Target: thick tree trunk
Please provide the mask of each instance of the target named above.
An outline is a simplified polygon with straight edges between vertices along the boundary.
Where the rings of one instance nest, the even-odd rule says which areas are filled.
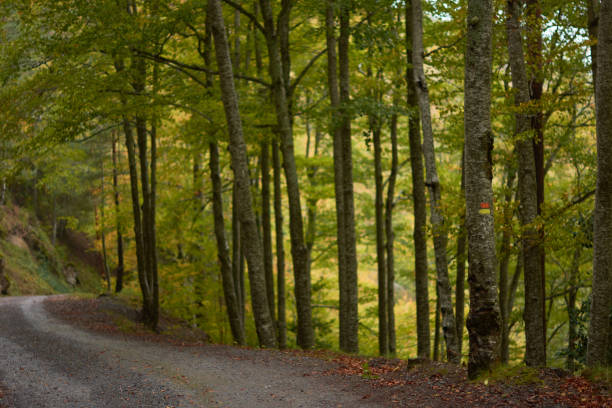
[[[543,85],[544,75],[543,64],[542,9],[540,0],[526,0],[526,37],[527,53],[525,57],[531,104],[531,129],[533,133],[533,144],[537,198],[537,216],[541,215],[544,201],[544,182],[545,176],[544,161],[544,132],[545,120],[541,101],[543,93]],[[540,224],[539,229],[539,240],[532,239],[530,248],[523,251],[538,252],[540,259],[540,272],[541,276],[538,280],[540,284],[539,306],[540,310],[537,316],[543,321],[538,324],[543,332],[537,336],[546,339],[546,311],[545,300],[546,296],[545,275],[545,248],[543,243],[545,236],[544,224]],[[525,264],[525,272],[528,266]],[[532,283],[536,283],[535,278]]]
[[[345,301],[340,303],[340,307],[345,309],[346,322],[344,335],[345,339],[345,351],[355,353],[359,352],[358,335],[359,320],[358,313],[358,266],[356,250],[355,221],[353,179],[352,146],[351,137],[351,116],[348,105],[350,104],[350,85],[349,81],[350,75],[349,58],[350,12],[352,6],[350,1],[343,1],[340,7],[340,30],[338,44],[339,86],[340,108],[341,118],[343,182],[345,229],[346,258]]]
[[[113,191],[115,210],[115,217],[117,237],[117,259],[115,292],[118,293],[123,289],[124,267],[124,258],[123,237],[121,228],[119,212],[120,210],[119,191],[118,184],[118,176],[119,170],[118,163],[117,140],[117,135],[113,132],[112,139],[112,151],[113,173]]]
[[[522,228],[521,234],[525,289],[525,305],[524,314],[526,343],[525,364],[532,366],[546,366],[546,329],[544,325],[545,319],[542,314],[544,307],[542,261],[542,255],[540,245],[540,235],[535,224],[538,213],[538,184],[536,164],[537,144],[525,137],[531,126],[531,119],[528,113],[521,111],[530,100],[529,87],[519,21],[520,8],[517,0],[509,0],[507,4],[507,19],[506,24],[507,30],[509,58],[516,105],[519,112],[515,115],[516,123],[516,149],[519,163],[518,174],[518,186],[519,216]]]
[[[609,28],[612,24],[612,2],[603,1],[600,8],[597,57],[596,106],[597,132],[597,183],[594,214],[594,237],[592,299],[588,337],[587,365],[593,367],[606,365],[610,351],[610,313],[612,306],[612,242],[612,32]]]
[[[496,271],[496,253],[493,208],[492,173],[493,168],[492,159],[493,139],[490,114],[491,96],[492,32],[493,5],[491,0],[468,0],[466,65],[465,70],[465,103],[464,107],[465,143],[465,158],[466,224],[468,235],[470,299],[470,310],[467,321],[470,343],[468,374],[471,379],[475,378],[482,372],[489,370],[499,358],[499,342],[501,321],[497,294]]]
[[[410,110],[409,127],[410,158],[412,171],[412,186],[414,213],[414,223],[415,275],[417,320],[417,353],[420,358],[430,359],[430,333],[427,258],[426,227],[426,205],[422,147],[421,143],[419,113],[416,85],[414,81],[414,65],[412,49],[413,40],[412,19],[412,9],[411,2],[406,2],[406,36],[407,58],[408,67],[406,72],[407,90],[407,103]]]
[[[223,214],[223,208],[222,185],[219,166],[219,155],[217,143],[209,143],[209,149],[210,155],[209,160],[210,174],[212,186],[212,196],[215,234],[217,245],[219,262],[226,307],[233,339],[235,343],[242,345],[246,343],[241,311],[240,310],[240,302],[236,294],[235,283],[230,258],[229,249],[226,238]]]
[[[412,6],[412,28],[413,78],[418,97],[423,134],[423,148],[426,170],[426,185],[429,191],[430,201],[430,208],[436,266],[438,294],[442,321],[442,328],[445,340],[448,361],[459,364],[461,355],[459,351],[455,319],[453,308],[452,294],[448,270],[447,251],[448,235],[443,214],[441,208],[441,187],[436,167],[433,131],[431,119],[429,96],[423,61],[423,34],[421,0],[411,0]]]
[[[394,242],[393,219],[393,212],[396,180],[398,171],[398,149],[397,142],[398,118],[397,114],[393,114],[391,121],[391,126],[390,133],[392,154],[390,174],[388,180],[387,196],[385,206],[385,223],[386,245],[386,251],[387,297],[388,340],[389,353],[393,356],[397,353],[396,341],[394,305],[395,304],[394,283],[395,279],[394,258]],[[393,103],[399,103],[398,100]]]
[[[271,226],[270,197],[270,172],[269,155],[270,147],[266,141],[261,144],[261,154],[260,161],[262,186],[261,191],[261,206],[263,239],[264,263],[266,282],[266,289],[269,307],[273,321],[275,318],[275,293],[274,282],[273,259],[272,249]]]
[[[312,321],[311,298],[311,280],[308,269],[308,255],[305,241],[300,199],[300,194],[294,148],[292,129],[287,93],[287,89],[283,76],[283,68],[279,41],[270,0],[260,0],[260,6],[264,22],[269,59],[269,71],[272,83],[277,122],[281,139],[281,149],[283,156],[283,164],[289,201],[291,248],[293,263],[296,303],[298,319],[297,342],[300,347],[307,349],[314,347],[314,330]]]
[[[273,169],[274,183],[274,203],[275,221],[277,272],[277,334],[279,346],[282,350],[287,347],[286,327],[286,309],[285,286],[285,263],[284,240],[283,224],[282,203],[281,178],[281,167],[279,149],[277,141],[272,141],[272,148]]]
[[[253,208],[248,169],[248,161],[234,82],[231,62],[222,11],[219,0],[208,0],[208,12],[211,16],[212,29],[216,52],[217,65],[220,75],[221,92],[230,138],[230,150],[232,165],[237,185],[237,201],[242,233],[248,266],[251,294],[252,308],[259,342],[262,347],[273,347],[277,345],[275,330],[267,299],[262,247],[258,232]]]

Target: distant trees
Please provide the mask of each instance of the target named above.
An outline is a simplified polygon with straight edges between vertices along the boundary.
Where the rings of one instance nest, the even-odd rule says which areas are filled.
[[[0,55],[0,117],[3,197],[13,191],[57,224],[68,223],[70,186],[81,185],[102,201],[112,195],[114,206],[100,215],[97,229],[117,245],[105,245],[116,272],[116,292],[131,286],[135,275],[141,288],[144,321],[155,329],[160,304],[196,324],[206,326],[218,339],[270,347],[339,347],[342,351],[388,354],[409,350],[425,360],[432,357],[431,322],[437,313],[436,339],[442,327],[446,360],[459,364],[464,330],[465,260],[469,265],[469,375],[487,371],[499,358],[504,362],[523,358],[528,365],[541,366],[564,357],[570,367],[603,365],[609,342],[610,281],[606,255],[606,143],[607,76],[607,4],[568,2],[553,7],[537,0],[507,0],[500,11],[492,1],[444,2],[423,0],[359,2],[349,0],[303,1],[280,0],[236,1],[103,0],[92,6],[76,0],[28,2],[8,0],[0,5],[2,16]],[[62,160],[55,146],[75,151],[98,140],[107,150],[89,149],[84,170],[70,182],[44,160]],[[396,317],[395,303],[406,301],[405,290],[414,291],[416,322],[408,322],[405,307]],[[595,167],[591,81],[597,89],[598,172]],[[494,33],[493,17],[502,10],[505,14],[505,36]],[[587,287],[591,241],[594,245],[592,294]],[[583,352],[583,327],[590,325],[588,355]],[[87,230],[88,214],[71,223]],[[575,36],[588,33],[590,42],[577,44]],[[590,211],[597,178],[597,196],[593,218]],[[543,36],[543,21],[554,22]],[[429,306],[434,294],[440,312]],[[590,322],[585,316],[591,294]],[[584,58],[590,47],[592,63]]]

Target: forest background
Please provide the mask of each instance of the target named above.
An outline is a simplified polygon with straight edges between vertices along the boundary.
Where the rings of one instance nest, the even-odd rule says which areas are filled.
[[[94,236],[105,261],[108,290],[121,291],[142,304],[144,320],[155,329],[160,308],[205,330],[215,342],[269,346],[339,349],[350,352],[455,360],[467,359],[467,313],[464,142],[464,76],[470,27],[478,25],[465,1],[315,0],[270,2],[174,0],[2,1],[0,53],[0,108],[2,199],[30,207],[48,226],[54,240],[68,230],[82,230]],[[494,217],[496,294],[498,298],[501,360],[579,369],[586,363],[593,256],[593,211],[597,172],[594,86],[599,4],[594,1],[512,1],[492,3],[491,58],[492,202],[480,208]],[[519,209],[526,139],[534,153],[534,204],[531,220]],[[518,32],[523,48],[527,95],[523,101],[512,59],[512,36]],[[535,251],[531,258],[523,253],[525,239]],[[612,360],[612,342],[607,341],[608,363]],[[237,138],[239,127],[247,147]],[[230,101],[231,81],[236,97]]]

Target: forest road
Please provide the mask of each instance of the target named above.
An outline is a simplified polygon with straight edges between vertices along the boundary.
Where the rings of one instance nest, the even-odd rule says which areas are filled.
[[[310,374],[324,372],[331,367],[331,363],[308,357],[297,357],[273,350],[253,350],[215,345],[184,347],[125,339],[121,336],[98,334],[81,330],[51,317],[44,308],[45,297],[0,298],[0,408],[69,407],[249,407],[366,407],[383,406],[364,398],[364,385],[340,377]]]

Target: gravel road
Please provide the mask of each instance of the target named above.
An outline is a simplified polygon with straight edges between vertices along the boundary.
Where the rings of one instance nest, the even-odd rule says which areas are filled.
[[[259,407],[368,407],[383,406],[367,399],[368,391],[363,382],[318,374],[331,368],[333,364],[309,357],[294,358],[289,354],[271,350],[252,350],[216,345],[185,347],[150,343],[83,331],[49,316],[43,307],[44,297],[17,297],[13,298],[0,298],[0,407],[32,408],[37,407],[244,407],[252,408]]]

